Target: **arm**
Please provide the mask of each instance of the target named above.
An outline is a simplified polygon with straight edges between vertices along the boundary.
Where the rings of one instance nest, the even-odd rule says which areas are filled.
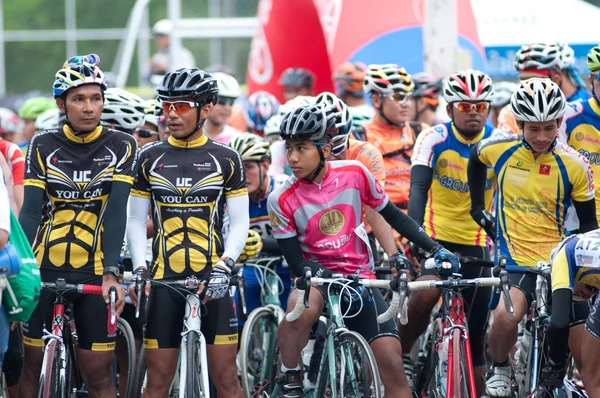
[[[131,187],[130,183],[115,181],[113,180],[109,197],[106,206],[103,223],[104,234],[102,242],[102,249],[104,256],[104,266],[114,266],[118,264],[125,233],[127,221],[127,203]]]
[[[413,242],[427,252],[430,252],[435,246],[439,244],[429,237],[419,225],[411,218],[400,210],[388,200],[386,205],[379,212],[384,219],[399,233],[405,237],[410,241]]]
[[[14,214],[18,216],[19,212],[22,207],[24,199],[24,188],[23,184],[15,184],[14,187],[14,200],[17,210]]]
[[[592,230],[598,229],[598,225],[597,221],[595,200],[593,199],[588,201],[582,202],[578,202],[573,199],[573,204],[576,210],[577,215],[580,223],[579,232],[583,233],[588,232]]]
[[[281,239],[277,239],[279,247],[294,275],[303,275],[303,270],[306,266],[310,268],[313,276],[325,278],[331,277],[332,272],[326,269],[316,262],[304,259],[297,237],[290,237],[292,238]]]
[[[230,220],[229,229],[229,233],[225,242],[224,252],[222,257],[227,257],[236,261],[244,248],[248,236],[249,224],[249,214],[248,210],[249,206],[249,199],[247,194],[227,198],[226,201]]]
[[[272,254],[281,254],[281,253],[277,240],[271,237],[261,237],[263,245],[263,247],[262,252]]]
[[[370,225],[377,240],[383,248],[389,257],[398,252],[398,249],[393,234],[391,226],[385,220],[381,215],[368,206],[364,206],[365,216]]]
[[[562,288],[552,291],[552,308],[551,321],[548,338],[549,342],[549,350],[550,358],[556,363],[561,363],[565,361],[568,347],[569,327],[571,311],[571,306],[573,294],[570,288]]]
[[[431,186],[433,178],[433,169],[427,166],[419,165],[413,165],[411,169],[410,184],[410,192],[408,208],[408,215],[415,220],[417,224],[422,225],[424,221],[424,216],[427,199],[427,195]]]
[[[18,217],[20,209],[22,205],[22,182],[19,188],[21,188],[20,193],[21,193],[20,202],[16,199],[15,186],[12,172],[6,160],[2,154],[0,154],[0,167],[2,171],[4,176],[4,180],[6,187],[9,203],[10,208],[17,217]]]
[[[24,190],[24,202],[19,217],[19,222],[30,244],[32,245],[35,239],[42,215],[42,209],[45,190],[34,186],[27,186]]]
[[[0,169],[0,250],[3,250],[5,246],[8,242],[10,230],[10,212],[8,192],[5,185],[2,171]]]
[[[478,155],[478,144],[471,150],[467,168],[467,174],[470,191],[471,203],[471,215],[481,211],[485,210],[485,183],[487,175],[487,165],[481,162]]]
[[[142,267],[146,268],[146,260],[145,262],[147,233],[146,220],[150,203],[150,199],[138,197],[133,195],[129,198],[127,228],[126,233],[127,243],[131,256],[134,271],[139,268]]]

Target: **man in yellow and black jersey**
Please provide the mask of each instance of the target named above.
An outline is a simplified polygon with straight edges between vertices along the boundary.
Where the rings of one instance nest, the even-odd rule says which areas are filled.
[[[146,217],[151,204],[155,232],[150,270],[154,279],[182,279],[191,275],[206,282],[196,293],[204,296],[205,307],[202,312],[202,331],[207,343],[208,368],[219,395],[229,397],[242,397],[236,366],[238,324],[234,302],[229,293],[229,283],[232,269],[245,245],[249,226],[249,201],[242,160],[236,151],[209,138],[204,134],[203,124],[218,100],[218,87],[216,81],[209,73],[196,69],[180,69],[165,75],[157,91],[162,104],[170,134],[168,141],[152,143],[141,150],[137,177],[129,204],[127,239],[135,272],[145,269],[146,233]],[[144,398],[166,396],[177,367],[186,302],[186,298],[170,289],[156,285],[150,290],[148,314],[144,339],[148,377]],[[225,242],[221,233],[225,204],[229,218],[229,233]],[[130,289],[133,301],[137,299]]]
[[[126,204],[133,181],[137,156],[137,144],[133,136],[99,126],[106,87],[101,70],[97,66],[97,55],[71,58],[56,75],[54,93],[59,109],[66,114],[67,123],[61,130],[48,130],[35,136],[30,143],[27,159],[24,202],[19,220],[39,262],[42,281],[52,282],[62,277],[69,283],[82,283],[102,285],[104,297],[92,295],[75,295],[67,297],[73,304],[79,347],[78,354],[81,373],[91,396],[103,397],[116,395],[112,379],[112,365],[115,336],[106,332],[108,288],[116,285],[118,293],[118,312],[123,308],[125,291],[117,283],[119,254],[126,228]],[[29,397],[36,395],[43,354],[42,330],[51,325],[53,294],[43,290],[39,306],[24,327],[25,365],[20,387],[21,396]]]

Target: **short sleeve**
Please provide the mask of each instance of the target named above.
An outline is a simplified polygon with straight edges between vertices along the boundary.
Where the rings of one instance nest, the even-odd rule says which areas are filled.
[[[577,164],[572,181],[573,186],[571,194],[571,198],[575,201],[580,202],[586,202],[595,198],[595,187],[593,170],[585,158],[577,153]]]
[[[25,160],[21,151],[19,147],[15,144],[11,144],[8,149],[7,154],[7,161],[10,167],[13,179],[14,185],[22,185],[24,181],[25,165]]]
[[[356,160],[358,160],[371,172],[373,176],[381,185],[381,186],[385,186],[385,182],[386,178],[385,170],[383,158],[380,151],[374,146],[368,143],[364,143],[365,145],[360,149]]]
[[[281,204],[283,195],[278,194],[279,191],[274,191],[268,198],[267,205],[270,223],[272,229],[272,233],[275,239],[285,239],[295,237],[297,233],[295,222],[292,214]]]
[[[239,154],[232,150],[229,160],[229,170],[225,182],[225,197],[230,198],[238,196],[247,195],[248,193],[245,180],[244,169],[243,163]]]
[[[567,245],[563,245],[563,246],[557,254],[554,259],[552,266],[552,274],[551,278],[552,286],[552,291],[559,289],[567,288],[571,288],[571,280],[569,267],[568,260],[566,255],[566,251]]]
[[[583,104],[578,101],[571,103],[567,103],[565,111],[562,122],[558,130],[558,136],[559,140],[565,143],[569,143],[570,136],[573,129],[577,125],[575,116],[581,114],[583,110]]]
[[[137,142],[133,137],[127,136],[127,138],[123,140],[119,148],[117,164],[113,175],[113,181],[120,182],[124,182],[133,185],[137,171],[138,149]]]
[[[498,116],[498,123],[497,128],[504,133],[509,134],[520,134],[521,132],[511,108],[510,103],[503,108],[501,110]]]
[[[377,211],[383,209],[389,200],[388,196],[386,195],[382,186],[366,168],[361,164],[357,172],[362,175],[357,176],[357,181],[362,181],[363,185],[361,190],[360,188],[361,200],[363,203]]]
[[[411,166],[420,165],[429,167],[433,169],[436,165],[437,155],[435,150],[436,146],[445,141],[448,137],[448,132],[443,126],[439,125],[432,128],[427,129],[420,134],[416,140],[411,161]]]
[[[151,186],[149,180],[149,170],[150,160],[149,151],[145,150],[140,151],[139,159],[136,165],[137,169],[136,173],[136,177],[131,191],[131,195],[138,197],[147,199],[151,199]]]
[[[10,233],[10,207],[8,191],[6,185],[3,172],[0,167],[0,229],[6,231]]]
[[[41,144],[40,139],[43,135],[37,134],[31,140],[27,154],[24,185],[27,186],[33,186],[42,189],[46,188],[47,179],[46,174],[45,155],[43,154],[44,148],[43,144]],[[50,133],[40,133],[45,135]]]
[[[499,157],[503,155],[508,148],[516,141],[520,141],[521,139],[519,135],[501,133],[497,132],[490,137],[479,142],[476,148],[476,155],[480,162],[489,166],[495,166]]]

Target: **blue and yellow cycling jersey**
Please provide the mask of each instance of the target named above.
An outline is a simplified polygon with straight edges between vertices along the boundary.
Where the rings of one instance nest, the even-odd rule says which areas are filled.
[[[486,234],[470,216],[470,200],[469,187],[467,179],[467,166],[471,147],[482,140],[490,137],[495,129],[487,124],[478,135],[471,140],[467,140],[457,132],[452,122],[446,122],[427,129],[420,134],[415,144],[412,159],[412,167],[419,165],[430,167],[433,171],[433,179],[428,194],[424,218],[424,228],[432,238],[454,243],[475,246],[486,246]],[[486,209],[491,209],[495,184],[495,177],[492,169],[488,168],[486,183],[485,199]]]
[[[588,91],[582,88],[578,88],[571,96],[567,98],[567,101],[570,102],[581,101],[585,102],[586,101],[592,97],[592,94]]]
[[[552,263],[552,291],[565,288],[573,289],[575,282],[585,284],[600,289],[600,230],[595,230],[584,234],[577,235],[567,238],[566,242],[561,243],[562,246],[556,255]]]
[[[588,160],[595,175],[595,179],[600,178],[600,108],[593,97],[588,100],[569,103],[566,109],[564,120],[559,130],[559,138],[575,149]],[[600,221],[600,194],[596,198],[596,212],[598,220]]]
[[[593,173],[586,159],[566,144],[556,141],[548,152],[542,154],[536,159],[521,135],[499,134],[478,143],[477,157],[484,164],[492,166],[497,177],[498,189],[496,200],[496,247],[497,257],[505,255],[508,259],[508,269],[514,271],[523,270],[518,266],[535,266],[538,261],[548,261],[550,252],[565,236],[565,222],[568,210],[572,205],[572,201],[585,202],[594,199],[594,188]]]

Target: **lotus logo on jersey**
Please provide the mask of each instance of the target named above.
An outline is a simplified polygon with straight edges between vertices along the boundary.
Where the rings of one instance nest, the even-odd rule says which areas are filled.
[[[575,135],[575,139],[578,141],[583,141],[584,137],[584,134],[581,132],[577,132]]]
[[[281,224],[281,222],[275,212],[269,212],[269,216],[270,222],[272,227],[275,228],[279,227]]]
[[[551,165],[541,164],[539,170],[539,174],[546,175],[550,175]]]
[[[318,225],[320,232],[325,235],[332,236],[339,234],[343,227],[345,222],[345,218],[343,214],[340,210],[336,209],[332,209],[322,214],[319,220]]]

